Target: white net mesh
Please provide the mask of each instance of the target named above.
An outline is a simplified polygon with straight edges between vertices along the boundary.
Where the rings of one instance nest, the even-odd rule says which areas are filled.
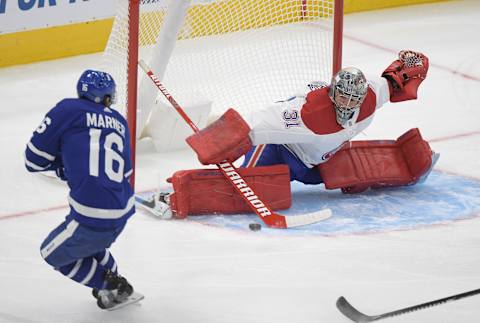
[[[217,114],[232,106],[244,114],[269,103],[284,99],[312,80],[320,80],[329,81],[332,72],[333,0],[192,0],[179,31],[176,43],[163,76],[163,83],[175,98],[178,92],[186,93],[193,92],[200,93],[213,101],[213,112]],[[128,0],[119,0],[117,14],[112,32],[106,49],[103,61],[104,68],[112,74],[118,83],[118,107],[125,106],[127,93],[126,84],[126,67],[128,56]],[[140,52],[139,56],[151,64],[152,60],[163,58],[169,53],[151,53],[166,16],[168,0],[142,0],[140,12]]]

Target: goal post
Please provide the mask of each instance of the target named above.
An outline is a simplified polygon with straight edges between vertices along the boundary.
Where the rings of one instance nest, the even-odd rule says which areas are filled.
[[[150,84],[144,75],[138,73],[137,60],[144,59],[163,83],[176,97],[200,128],[207,124],[206,114],[213,118],[232,106],[246,118],[263,106],[288,97],[311,81],[320,80],[329,82],[332,74],[340,69],[342,57],[343,0],[117,0],[116,18],[102,60],[102,67],[112,74],[117,83],[117,106],[127,117],[132,137],[132,150],[135,151],[136,141],[146,136],[154,137],[157,150],[164,151],[181,147],[189,130],[181,122],[177,122],[156,88]]]
[[[334,5],[334,19],[333,36],[332,55],[333,59],[332,66],[332,75],[339,71],[342,66],[342,60],[343,38],[343,32],[344,0],[335,0]]]
[[[139,27],[139,9],[140,0],[130,0],[129,3],[128,10],[131,18],[128,25],[128,32],[129,36],[128,43],[128,54],[129,58],[127,61],[127,74],[124,92],[129,88],[133,89],[129,92],[131,93],[126,92],[125,97],[123,102],[126,102],[125,112],[127,119],[128,128],[131,136],[130,139],[132,166],[133,171],[130,178],[130,183],[134,189],[135,185],[135,176],[136,154],[136,140],[137,118],[136,108],[137,106],[137,88],[136,86],[138,78],[138,70],[137,66],[138,56],[138,49],[139,41],[138,43]]]

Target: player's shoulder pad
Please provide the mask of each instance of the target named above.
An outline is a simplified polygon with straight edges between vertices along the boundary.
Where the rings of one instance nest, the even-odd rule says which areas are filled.
[[[84,108],[88,108],[91,104],[96,104],[92,102],[84,99],[74,98],[66,98],[58,102],[54,108],[56,110],[69,111],[70,114],[72,110],[80,110]]]
[[[313,133],[320,135],[324,135],[334,133],[343,130],[336,121],[335,111],[333,107],[333,104],[328,95],[328,87],[324,87],[310,92],[307,96],[306,101],[301,110],[301,116],[304,123]]]
[[[74,114],[71,112],[75,111],[79,104],[78,99],[71,98],[67,98],[60,101],[52,108],[48,114],[51,116],[56,116],[65,117]]]
[[[66,98],[64,99],[63,99],[56,104],[56,107],[63,108],[67,108],[71,106],[76,104],[75,102],[79,99],[71,98]]]

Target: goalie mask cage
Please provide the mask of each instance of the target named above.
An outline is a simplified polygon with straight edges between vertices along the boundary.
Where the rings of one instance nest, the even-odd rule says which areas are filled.
[[[112,74],[117,84],[117,106],[127,117],[132,137],[132,151],[135,152],[135,137],[139,138],[159,91],[154,87],[143,73],[137,75],[139,58],[144,59],[174,97],[184,98],[190,94],[199,94],[212,102],[212,114],[219,115],[229,107],[233,107],[246,118],[255,110],[276,101],[286,99],[312,81],[330,81],[332,74],[341,68],[341,57],[343,21],[343,0],[118,0],[115,19],[101,64],[105,70]]]

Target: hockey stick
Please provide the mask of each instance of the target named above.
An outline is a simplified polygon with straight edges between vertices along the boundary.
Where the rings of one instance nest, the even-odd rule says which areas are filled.
[[[343,314],[351,320],[355,322],[370,322],[404,314],[415,311],[420,310],[442,304],[468,297],[480,294],[480,289],[470,291],[466,292],[424,303],[401,309],[394,311],[381,314],[377,315],[370,316],[362,313],[355,308],[342,296],[337,300],[336,305],[339,310]]]
[[[268,227],[275,228],[287,228],[301,226],[315,223],[329,218],[332,214],[330,209],[324,209],[320,211],[312,213],[286,217],[280,214],[274,212],[258,197],[250,186],[246,182],[236,169],[234,165],[226,160],[217,165],[221,172],[228,180],[248,205],[262,220]],[[140,59],[139,65],[170,103],[188,124],[195,133],[198,133],[200,130],[186,114],[180,106],[170,94],[144,61]]]

